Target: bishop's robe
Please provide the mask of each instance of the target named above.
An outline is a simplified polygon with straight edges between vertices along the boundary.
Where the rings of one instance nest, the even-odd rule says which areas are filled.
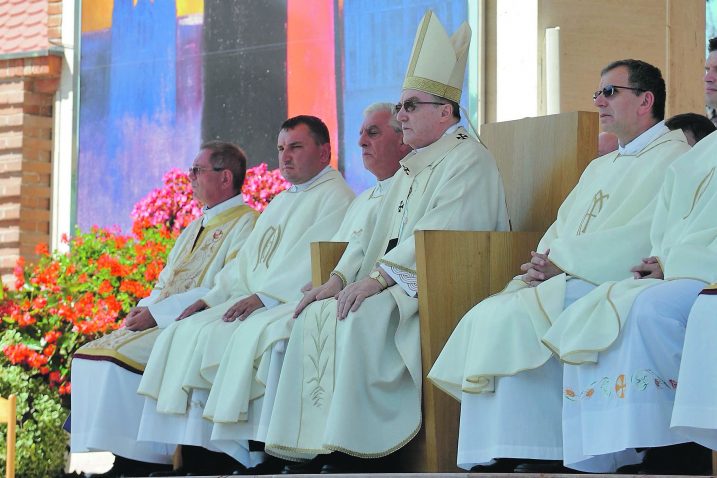
[[[150,295],[139,302],[137,306],[148,307],[159,326],[143,331],[134,332],[124,328],[118,330],[85,345],[74,354],[72,364],[72,423],[71,446],[73,452],[100,450],[108,450],[125,457],[150,462],[170,462],[174,450],[159,444],[135,443],[143,401],[136,393],[149,353],[160,330],[172,322],[181,311],[213,286],[215,277],[224,265],[234,258],[250,234],[258,213],[244,204],[239,195],[210,209],[205,210],[204,215],[191,223],[179,236]]]
[[[431,145],[412,152],[404,158],[379,212],[375,230],[363,254],[344,254],[335,270],[350,283],[364,278],[377,264],[400,277],[403,281],[367,299],[343,321],[336,320],[336,299],[313,302],[296,320],[289,339],[265,444],[268,453],[295,459],[307,459],[316,455],[339,451],[362,457],[382,457],[403,446],[418,432],[421,422],[421,371],[414,234],[418,230],[454,229],[467,230],[507,230],[508,224],[502,180],[493,159],[485,148],[459,128],[444,135]]]
[[[218,275],[215,286],[202,298],[209,308],[171,325],[159,335],[137,392],[156,402],[156,412],[170,414],[186,414],[191,388],[184,385],[189,383],[209,386],[211,382],[199,373],[202,359],[208,353],[218,353],[217,363],[226,344],[234,331],[251,326],[251,320],[223,322],[222,317],[226,310],[240,300],[256,293],[280,304],[299,300],[301,287],[310,280],[309,243],[331,237],[337,229],[354,195],[339,173],[330,168],[305,185],[296,185],[277,196],[260,216],[251,235],[237,257]],[[251,317],[265,311],[263,307],[254,312]]]
[[[546,363],[553,353],[540,341],[563,310],[567,278],[576,278],[595,284],[626,278],[632,275],[624,264],[635,264],[650,251],[649,231],[657,195],[668,167],[678,156],[689,149],[682,131],[671,131],[659,136],[634,155],[622,155],[616,151],[593,160],[584,171],[578,183],[560,207],[557,218],[540,241],[536,250],[540,252],[550,251],[550,260],[564,272],[534,287],[529,287],[518,278],[511,281],[504,291],[480,302],[464,316],[452,334],[428,376],[436,385],[460,401],[462,393],[494,392],[494,378],[537,368]]]
[[[674,162],[668,170],[659,197],[651,229],[652,248],[649,255],[657,257],[666,280],[631,278],[603,283],[559,316],[542,340],[567,364],[564,377],[563,433],[565,445],[565,462],[585,471],[613,472],[620,459],[617,453],[634,448],[672,445],[686,440],[669,430],[686,321],[690,306],[706,283],[717,280],[717,217],[714,212],[717,203],[716,156],[717,135],[713,134]],[[604,426],[605,422],[614,424],[608,432]]]
[[[294,301],[253,316],[247,324],[233,334],[219,363],[202,369],[202,375],[213,377],[212,384],[202,415],[213,422],[210,445],[223,451],[246,465],[247,453],[246,440],[264,441],[272,409],[276,384],[282,363],[285,341],[289,337],[294,321],[292,317],[298,302]],[[345,253],[348,257],[363,256],[373,233],[380,206],[393,178],[389,178],[366,190],[353,201],[340,227],[331,241],[350,243]]]

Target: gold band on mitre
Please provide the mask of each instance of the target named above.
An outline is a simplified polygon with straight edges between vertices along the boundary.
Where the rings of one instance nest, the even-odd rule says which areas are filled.
[[[458,103],[460,99],[471,38],[471,29],[465,21],[449,39],[444,26],[430,9],[424,16],[418,28],[408,68],[403,85],[403,89],[414,89],[445,98]]]

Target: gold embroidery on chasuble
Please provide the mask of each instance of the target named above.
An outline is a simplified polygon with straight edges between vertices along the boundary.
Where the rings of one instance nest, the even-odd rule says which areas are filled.
[[[335,310],[329,308],[331,301],[326,300],[321,303],[318,311],[307,317],[304,323],[304,345],[307,359],[304,363],[304,394],[310,404],[315,408],[322,408],[326,401],[327,395],[331,397],[333,390],[333,370],[335,329],[336,323]]]
[[[694,193],[691,208],[683,218],[683,219],[687,219],[691,214],[694,210],[697,203],[700,199],[713,179],[715,172],[715,167],[712,167],[707,173],[700,182],[697,187]]]
[[[229,224],[222,224],[214,228],[204,228],[197,239],[195,247],[191,252],[183,254],[174,268],[165,288],[161,292],[158,300],[162,300],[174,294],[181,293],[196,287],[201,283],[207,267],[212,262],[226,235],[226,231],[234,225],[236,220]]]
[[[260,264],[263,264],[268,270],[270,262],[280,243],[283,231],[282,230],[281,225],[276,227],[272,226],[267,229],[262,236],[258,249],[256,263],[252,270],[255,271]]]
[[[604,202],[609,198],[609,194],[605,194],[602,190],[598,190],[594,195],[592,204],[588,211],[585,214],[578,228],[576,235],[584,234],[587,230],[590,223],[593,219],[597,217],[602,210],[604,206]]]

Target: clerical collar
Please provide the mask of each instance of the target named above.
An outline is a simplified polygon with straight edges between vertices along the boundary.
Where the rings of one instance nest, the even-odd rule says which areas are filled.
[[[450,135],[451,134],[455,132],[461,125],[457,122],[449,127],[444,133],[442,136]],[[414,150],[418,152],[428,147],[433,143],[430,144],[420,148]]]
[[[647,130],[642,133],[627,144],[627,145],[618,147],[618,151],[620,155],[635,155],[644,149],[649,144],[656,139],[669,131],[669,129],[665,126],[664,121],[660,121]]]
[[[389,188],[394,176],[377,182],[370,196],[372,198],[382,197]]]
[[[329,166],[327,166],[310,180],[305,182],[301,184],[293,184],[287,191],[292,193],[301,192],[306,190],[316,181],[325,174],[334,169]]]
[[[202,209],[203,218],[202,216],[202,226],[205,226],[208,222],[219,214],[231,208],[239,206],[244,205],[244,202],[241,194],[239,194],[218,204],[210,208],[204,206]]]

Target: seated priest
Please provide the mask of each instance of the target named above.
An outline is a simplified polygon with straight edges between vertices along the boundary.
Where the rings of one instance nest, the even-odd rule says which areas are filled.
[[[639,60],[619,60],[602,69],[599,89],[593,96],[603,130],[615,133],[620,141],[618,150],[593,160],[559,209],[557,218],[540,241],[530,260],[520,267],[524,273],[511,281],[504,291],[479,303],[465,315],[449,339],[429,374],[435,384],[461,402],[458,465],[463,468],[489,472],[561,472],[563,453],[562,426],[562,366],[542,341],[543,336],[564,309],[601,283],[631,277],[628,264],[637,263],[650,252],[649,229],[659,190],[669,165],[689,148],[682,131],[670,131],[664,126],[665,84],[658,68]]]
[[[717,279],[717,216],[713,213],[717,204],[717,182],[712,180],[717,164],[717,134],[713,133],[671,165],[659,196],[650,234],[652,247],[648,257],[632,268],[633,278],[603,283],[561,314],[545,336],[543,341],[565,362],[563,380],[563,425],[564,461],[567,466],[584,471],[612,473],[621,465],[637,464],[624,470],[644,474],[710,474],[710,451],[685,445],[672,450],[654,448],[638,455],[634,450],[685,443],[690,440],[669,427],[677,388],[688,402],[705,400],[701,395],[686,394],[682,389],[685,385],[678,377],[686,326],[692,305],[705,285]],[[699,371],[684,372],[687,379],[699,376],[699,382],[705,381],[704,364]]]
[[[404,141],[414,149],[404,159],[381,206],[368,244],[350,244],[326,284],[306,292],[288,341],[265,442],[266,452],[302,464],[286,467],[285,472],[351,472],[381,470],[384,463],[369,459],[384,457],[405,446],[421,428],[421,390],[423,373],[421,368],[414,232],[420,230],[452,229],[493,231],[509,229],[502,181],[494,159],[481,143],[471,137],[458,123],[460,119],[459,105],[471,32],[466,22],[450,38],[436,16],[429,10],[419,26],[396,117],[401,124]]]
[[[211,374],[205,374],[196,359],[202,357],[201,352],[207,348],[220,354],[233,332],[253,322],[242,320],[283,305],[301,296],[300,289],[310,278],[310,242],[330,239],[339,226],[354,195],[340,174],[329,166],[331,150],[328,129],[321,119],[311,116],[297,116],[287,120],[281,125],[277,142],[279,166],[283,177],[292,183],[291,187],[274,198],[261,215],[239,254],[218,275],[213,287],[178,315],[177,320],[161,332],[150,355],[137,392],[146,397],[144,409],[152,416],[165,415],[165,419],[159,427],[142,417],[138,440],[172,444],[203,445],[201,430],[206,421],[198,419],[199,433],[185,428],[184,415],[192,410],[191,388],[208,388],[212,379]],[[187,473],[223,474],[230,471],[216,458],[201,463],[185,460],[183,471]],[[245,466],[254,466],[246,443],[244,456],[238,460]]]
[[[202,356],[193,372],[199,376],[186,381],[184,386],[191,389],[190,410],[180,418],[171,418],[176,423],[183,422],[178,430],[186,436],[196,435],[194,440],[208,448],[221,450],[248,466],[258,461],[247,455],[247,445],[253,450],[248,440],[264,442],[275,391],[283,360],[284,340],[288,338],[293,324],[292,317],[301,296],[298,290],[296,300],[253,315],[234,331],[228,343],[224,338],[210,336],[210,327],[203,329],[202,336],[207,336],[203,349],[196,352]],[[331,241],[348,242],[352,247],[347,254],[362,255],[371,237],[380,205],[399,166],[399,161],[412,149],[403,143],[401,128],[393,113],[394,106],[389,103],[378,103],[369,106],[365,111],[359,137],[364,165],[378,180],[376,185],[366,190],[352,202],[340,227]],[[145,409],[142,430],[152,431],[163,427],[166,415]],[[269,460],[252,469],[253,473],[280,471],[283,464],[277,460]],[[225,327],[217,321],[211,334],[222,334]],[[311,282],[301,290],[311,290]],[[202,422],[204,426],[195,426],[194,422]]]
[[[149,353],[160,330],[167,327],[187,306],[206,293],[214,285],[216,275],[242,248],[254,225],[258,213],[243,203],[241,193],[246,170],[246,157],[241,149],[229,143],[210,142],[202,145],[189,172],[193,194],[203,205],[202,216],[190,224],[179,236],[150,296],[141,300],[125,319],[125,327],[81,347],[74,355],[71,368],[72,390],[71,452],[107,450],[116,454],[115,464],[108,476],[141,475],[171,463],[174,448],[161,444],[136,442],[144,398],[136,394]]]

